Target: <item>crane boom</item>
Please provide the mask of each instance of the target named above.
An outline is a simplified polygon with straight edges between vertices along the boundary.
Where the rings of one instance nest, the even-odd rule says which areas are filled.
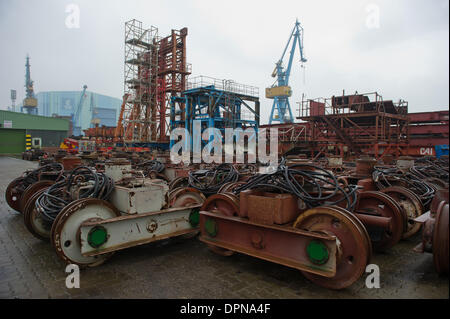
[[[300,53],[300,62],[303,63],[307,61],[303,52],[303,29],[297,19],[295,25],[290,35],[287,43],[280,58],[276,63],[275,69],[272,73],[272,77],[277,77],[276,83],[269,88],[266,88],[266,98],[274,99],[272,109],[269,120],[269,125],[273,121],[277,121],[281,123],[288,123],[293,122],[293,116],[289,101],[289,97],[292,95],[292,91],[289,85],[289,80],[291,72],[293,59],[295,54],[295,50],[298,42],[298,46]],[[289,55],[289,58],[286,70],[284,70],[283,64],[283,60],[289,47],[292,39],[292,44]]]
[[[73,135],[78,136],[82,135],[81,134],[81,129],[80,116],[81,110],[83,103],[87,87],[87,85],[84,85],[83,88],[78,105],[75,111],[75,114],[73,114],[73,121],[72,119],[73,127]]]

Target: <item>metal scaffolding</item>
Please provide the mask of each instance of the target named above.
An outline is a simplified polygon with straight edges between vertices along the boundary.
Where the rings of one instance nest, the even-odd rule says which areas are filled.
[[[115,134],[118,140],[123,136],[124,143],[154,144],[169,144],[170,99],[180,95],[186,88],[187,77],[191,71],[191,65],[186,62],[186,45],[187,27],[180,30],[172,30],[169,36],[162,38],[158,36],[158,29],[152,26],[148,29],[144,29],[141,22],[134,19],[125,23],[125,36],[124,103],[121,109],[120,121]]]
[[[152,26],[148,29],[144,29],[140,21],[134,19],[125,23],[125,52],[124,75],[124,94],[127,98],[124,104],[123,117],[124,137],[123,135],[124,142],[137,142],[141,143],[152,142],[153,135],[152,132],[156,131],[157,123],[156,119],[157,101],[158,53],[158,29]]]

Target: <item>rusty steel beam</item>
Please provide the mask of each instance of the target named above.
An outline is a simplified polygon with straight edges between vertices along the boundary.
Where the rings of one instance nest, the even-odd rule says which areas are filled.
[[[201,233],[200,240],[205,243],[223,248],[228,250],[235,251],[314,274],[330,278],[336,275],[337,243],[335,237],[301,230],[286,226],[256,224],[244,218],[226,216],[219,213],[200,211],[200,229]],[[318,240],[325,244],[329,252],[329,258],[327,262],[322,265],[313,264],[307,255],[306,249],[308,244],[313,240]]]
[[[449,117],[449,111],[435,111],[433,112],[426,112],[410,113],[409,112],[408,117],[411,123],[426,123],[447,122],[448,125]]]
[[[449,131],[449,125],[442,124],[434,125],[424,124],[420,124],[422,125],[412,125],[409,127],[410,131],[410,134],[446,134],[448,137]]]

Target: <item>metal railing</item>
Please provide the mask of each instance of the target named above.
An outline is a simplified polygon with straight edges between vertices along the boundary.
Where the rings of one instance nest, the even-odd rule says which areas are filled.
[[[259,97],[259,88],[257,87],[237,83],[232,80],[217,79],[215,78],[204,76],[199,76],[189,79],[187,86],[187,90],[198,88],[210,86],[214,86],[216,90],[221,90],[234,93],[239,94],[255,97]]]
[[[375,109],[370,111],[381,112],[385,112],[383,98],[376,91],[371,93],[356,93],[352,95],[334,96],[330,98],[326,98],[306,99],[296,103],[300,106],[297,110],[299,113],[300,117],[304,117],[326,115],[355,114],[356,113],[369,112],[367,106],[375,106]],[[407,115],[408,101],[400,100],[396,103],[392,103],[394,107],[394,114]],[[347,99],[350,103],[345,103],[343,99]],[[340,103],[336,103],[341,99]],[[354,99],[353,102],[349,100]]]

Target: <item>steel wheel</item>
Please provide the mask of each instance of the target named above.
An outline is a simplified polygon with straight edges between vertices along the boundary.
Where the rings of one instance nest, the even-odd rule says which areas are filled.
[[[224,194],[216,194],[209,197],[207,199],[203,204],[200,211],[208,211],[229,216],[237,216],[239,212],[239,201],[236,196],[230,193],[226,193]],[[208,248],[215,253],[224,256],[230,256],[234,254],[234,251],[208,244]]]
[[[55,228],[54,225],[56,225],[59,221],[59,219],[61,215],[61,213],[65,212],[67,210],[74,205],[76,205],[78,202],[78,200],[76,200],[71,202],[60,211],[53,222],[52,225],[50,232],[50,241],[54,247],[53,241]]]
[[[99,219],[108,219],[120,216],[119,212],[113,205],[106,201],[93,198],[75,200],[60,212],[52,227],[52,242],[58,256],[67,263],[76,264],[83,267],[87,266],[91,267],[99,265],[112,256],[113,252],[100,255],[88,257],[81,255],[80,230],[79,230],[82,223],[88,220]]]
[[[185,207],[187,206],[203,204],[206,198],[200,191],[194,188],[187,187],[185,188],[178,188],[171,192],[169,196],[169,207]],[[189,219],[191,221],[191,225],[198,225],[199,221],[199,210],[196,210],[195,213],[191,213]],[[188,239],[197,236],[199,231],[197,226],[197,230],[187,234],[179,236],[184,239]]]
[[[194,188],[190,187],[183,188],[178,188],[169,193],[169,207],[184,207],[199,204],[203,204],[206,198],[200,191]]]
[[[234,194],[230,193],[223,193],[221,194],[216,194],[211,196],[207,198],[203,205],[201,209],[203,211],[219,211],[223,214],[227,216],[238,216],[239,210],[239,200]]]
[[[342,213],[346,215],[348,217],[352,219],[352,221],[356,223],[364,235],[366,239],[365,242],[367,245],[367,250],[369,253],[368,262],[367,260],[368,264],[372,257],[372,250],[373,252],[372,243],[369,234],[366,228],[360,220],[352,213],[344,208],[343,208],[339,206],[330,206],[338,210]]]
[[[355,213],[372,215],[391,218],[391,231],[365,225],[366,228],[370,236],[374,250],[379,251],[383,251],[395,245],[402,237],[405,227],[406,217],[402,212],[401,207],[389,196],[383,193],[375,191],[360,192],[357,204],[356,203]]]
[[[433,259],[436,271],[440,274],[448,274],[449,270],[449,204],[447,203],[441,206],[441,209],[437,212],[436,216],[436,220],[434,228],[432,247],[433,251]]]
[[[178,177],[174,179],[169,183],[169,190],[171,191],[179,187],[185,187],[189,186],[188,179],[187,177]]]
[[[24,207],[23,211],[24,223],[26,227],[30,232],[33,236],[41,240],[47,241],[50,239],[51,229],[52,224],[41,217],[41,215],[36,208],[35,203],[38,198],[47,188],[43,188],[34,193],[28,201]]]
[[[33,195],[35,193],[42,189],[45,189],[54,184],[54,181],[48,180],[43,180],[32,184],[26,188],[21,197],[19,206],[20,208],[20,212],[24,213],[24,210],[25,206],[28,201]]]
[[[23,177],[19,177],[10,182],[5,192],[5,198],[7,202],[10,207],[18,212],[22,212],[20,210],[20,201],[23,191],[18,188],[17,186],[18,186],[22,183],[24,179]]]
[[[359,223],[355,221],[356,217],[352,216],[350,212],[343,212],[342,208],[330,206],[323,206],[310,209],[301,214],[294,223],[293,227],[304,230],[314,232],[336,236],[338,240],[338,245],[336,265],[336,275],[331,278],[320,276],[303,271],[302,272],[309,280],[318,285],[331,289],[342,289],[351,285],[360,278],[365,271],[365,268],[371,257],[370,246],[370,242],[363,226]]]
[[[421,228],[421,224],[413,220],[423,214],[424,208],[419,198],[414,193],[403,187],[396,186],[392,186],[384,189],[380,191],[388,195],[396,201],[402,209],[407,218],[406,227],[402,236],[403,239],[409,238],[418,232]]]

